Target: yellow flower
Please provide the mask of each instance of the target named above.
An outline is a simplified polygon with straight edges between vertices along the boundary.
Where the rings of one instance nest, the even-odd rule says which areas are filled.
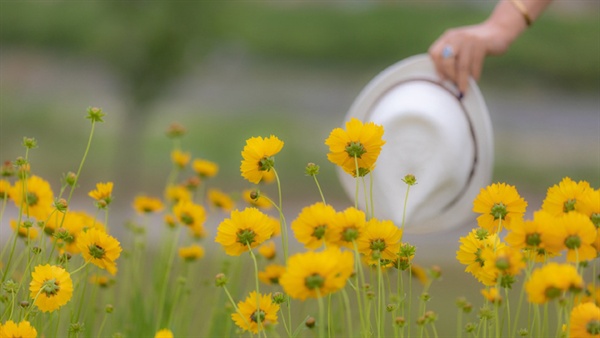
[[[185,186],[181,185],[170,185],[166,187],[165,197],[166,195],[166,200],[174,204],[185,201],[192,201],[192,195],[190,191]]]
[[[381,259],[382,262],[390,261],[394,261],[397,259],[401,244],[402,232],[399,228],[395,226],[393,222],[388,220],[381,221],[374,218],[367,222],[364,231],[364,235],[357,240],[357,244],[359,252],[367,257],[368,261],[377,263],[377,258]]]
[[[500,223],[502,227],[510,230],[513,220],[522,220],[527,207],[527,203],[518,193],[515,187],[502,183],[495,183],[481,190],[474,202],[473,212],[481,214],[477,219],[478,225],[493,233],[498,232]]]
[[[164,221],[167,226],[171,228],[173,228],[177,226],[177,223],[178,221],[174,215],[170,214],[166,214],[164,217]]]
[[[337,213],[334,208],[321,202],[319,202],[303,208],[296,219],[291,223],[291,227],[297,240],[301,243],[308,249],[316,249],[332,243],[336,240],[336,234],[331,225]]]
[[[109,205],[112,200],[113,182],[108,182],[104,183],[97,183],[95,190],[90,191],[88,195],[92,198],[95,199],[99,207],[105,207]]]
[[[134,200],[133,205],[134,209],[140,214],[146,214],[160,211],[164,208],[162,201],[157,198],[146,196],[137,196]]]
[[[513,277],[519,274],[526,266],[526,265],[523,255],[520,250],[505,246],[499,246],[495,249],[490,246],[483,248],[481,253],[481,257],[484,261],[483,269],[486,275],[492,276],[494,282],[501,278],[501,287],[510,287],[514,281]]]
[[[465,271],[470,273],[482,283],[487,286],[495,285],[495,276],[489,273],[483,268],[486,262],[482,256],[483,251],[487,248],[500,248],[504,246],[504,244],[498,242],[497,234],[488,235],[484,229],[473,229],[467,236],[461,237],[459,241],[461,244],[458,251],[456,253],[456,258],[461,264],[466,265]]]
[[[505,238],[508,245],[516,249],[524,249],[527,259],[532,259],[536,261],[544,261],[550,257],[556,256],[557,252],[553,252],[548,248],[547,237],[548,231],[553,225],[554,217],[543,211],[538,211],[534,213],[533,220],[518,221],[514,221],[510,231]]]
[[[207,194],[208,200],[210,204],[221,210],[229,212],[234,208],[235,204],[232,198],[227,194],[216,188],[213,188],[208,190]]]
[[[600,308],[596,305],[590,302],[586,303],[583,303],[574,307],[571,312],[569,329],[570,328],[569,336],[575,338],[596,338],[600,337]]]
[[[17,225],[17,221],[15,220],[10,220],[10,225],[13,230],[17,231],[17,227],[18,229],[18,236],[26,240],[35,240],[38,236],[38,230],[30,224],[32,223],[30,222],[22,222],[20,226],[18,228]]]
[[[288,259],[286,270],[279,280],[280,284],[288,295],[293,298],[303,300],[309,297],[313,298],[322,297],[339,290],[345,286],[347,280],[353,271],[354,263],[354,258],[352,253],[348,251],[342,251],[336,247],[332,247],[320,252],[309,251],[305,253],[295,254]]]
[[[266,266],[264,271],[259,271],[258,276],[259,280],[266,284],[272,285],[279,284],[279,280],[286,269],[285,266],[280,265],[276,264],[271,264]]]
[[[542,304],[562,296],[569,291],[578,292],[582,290],[584,286],[583,278],[577,272],[576,268],[569,264],[560,264],[551,262],[538,269],[534,270],[529,279],[525,284],[525,289],[528,295],[529,302],[537,304]]]
[[[89,278],[89,282],[92,284],[97,285],[103,288],[105,288],[109,286],[110,284],[114,282],[115,281],[108,278],[110,277],[99,275],[93,275]]]
[[[272,208],[273,206],[267,197],[263,192],[257,193],[256,190],[249,189],[243,191],[242,196],[243,198],[250,206],[258,208],[267,210]],[[254,195],[257,198],[253,198]]]
[[[599,306],[600,306],[600,285],[588,284],[587,288],[584,290],[584,294],[580,297],[576,297],[574,305],[575,304],[583,303],[587,302],[591,302]]]
[[[189,162],[191,158],[191,156],[189,152],[184,152],[178,149],[176,149],[171,152],[171,159],[174,165],[175,164],[179,169],[184,168]]]
[[[356,169],[358,166],[358,176],[364,176],[372,170],[385,142],[382,138],[384,131],[383,127],[372,122],[364,123],[355,118],[353,118],[346,123],[346,130],[339,128],[334,128],[324,143],[329,147],[328,159],[333,163],[339,166],[347,173],[355,177],[357,176]]]
[[[490,302],[494,304],[499,303],[501,303],[502,299],[502,297],[499,292],[499,290],[495,287],[491,288],[481,289],[481,294]]]
[[[0,200],[9,199],[11,196],[11,185],[9,181],[2,179],[0,179]]]
[[[173,207],[173,212],[178,221],[183,224],[192,228],[203,225],[206,220],[207,216],[205,208],[201,205],[200,205],[188,200],[189,201],[181,201]]]
[[[105,231],[104,225],[85,212],[75,211],[69,211],[64,214],[56,214],[52,216],[46,224],[46,226],[58,232],[53,233],[53,240],[57,241],[57,246],[61,251],[64,250],[73,254],[80,253],[80,250],[77,245],[79,236],[81,233],[87,229],[95,228],[102,231]],[[61,228],[57,227],[62,224]]]
[[[585,195],[577,205],[578,211],[584,214],[589,217],[592,222],[596,227],[596,228],[600,228],[600,188],[599,190],[595,190],[590,193]]]
[[[411,264],[410,266],[411,276],[417,279],[421,284],[421,285],[425,285],[427,284],[429,280],[427,274],[427,273],[424,268],[419,265],[415,264]]]
[[[192,163],[192,168],[197,175],[201,178],[208,178],[216,176],[219,170],[219,165],[211,161],[200,159],[195,159]]]
[[[335,233],[335,244],[353,249],[355,248],[353,242],[358,240],[363,234],[366,223],[366,216],[364,212],[353,207],[350,207],[343,211],[337,213],[332,223],[332,229]]]
[[[73,284],[69,273],[61,267],[57,266],[52,266],[47,264],[43,266],[37,265],[32,273],[32,279],[29,286],[30,293],[30,297],[34,300],[34,304],[43,312],[51,312],[56,310],[66,304],[71,299],[73,291]]]
[[[233,256],[238,256],[249,250],[249,246],[253,248],[258,246],[265,241],[270,238],[273,232],[273,226],[269,221],[269,217],[265,214],[254,208],[247,208],[240,212],[237,210],[232,211],[230,218],[226,219],[219,224],[215,241],[223,246],[227,254]]]
[[[597,230],[589,218],[583,214],[572,212],[555,218],[554,224],[548,226],[547,240],[549,249],[552,251],[559,252],[563,250],[567,250],[567,262],[580,262],[596,258],[597,252],[593,245],[597,234]]]
[[[588,182],[584,181],[575,182],[568,177],[566,177],[557,185],[555,185],[548,189],[546,196],[542,204],[542,210],[546,211],[555,216],[559,216],[572,211],[580,211],[581,205],[581,201],[587,198],[586,195],[593,193]]]
[[[271,240],[269,240],[261,245],[258,249],[258,253],[262,256],[269,260],[271,260],[275,258],[276,254],[276,249],[275,242]]]
[[[83,257],[86,262],[90,262],[102,269],[106,270],[113,275],[115,275],[117,270],[116,261],[120,255],[122,249],[118,240],[102,231],[97,229],[89,229],[79,235],[77,246],[81,252]]]
[[[238,311],[232,314],[231,317],[237,326],[246,331],[250,331],[257,334],[259,330],[264,330],[265,326],[277,324],[277,313],[279,310],[280,306],[272,301],[272,297],[271,294],[262,295],[252,291],[246,299],[238,303]],[[260,328],[259,327],[259,322],[261,323]]]
[[[246,140],[246,144],[241,154],[243,158],[240,169],[242,177],[252,183],[257,184],[263,179],[265,172],[269,172],[274,166],[274,156],[282,150],[284,143],[272,134],[269,138],[255,137]]]
[[[273,231],[273,232],[270,238],[275,237],[281,234],[281,226],[280,221],[279,219],[272,216],[268,216],[268,222],[271,227],[272,227]]]
[[[155,335],[154,338],[173,338],[174,336],[170,329],[162,329],[155,333]]]
[[[4,325],[0,325],[0,338],[37,338],[37,332],[35,328],[29,322],[25,320],[18,323],[13,322],[12,320],[8,320]]]
[[[32,216],[39,220],[45,220],[53,210],[54,196],[49,183],[43,179],[37,176],[32,176],[24,181],[19,179],[12,188],[9,194],[18,209],[23,206],[22,212],[26,215]]]
[[[181,247],[178,252],[179,256],[186,261],[194,261],[203,257],[204,257],[205,252],[203,248],[201,246],[197,244],[193,244],[193,245],[186,247]]]

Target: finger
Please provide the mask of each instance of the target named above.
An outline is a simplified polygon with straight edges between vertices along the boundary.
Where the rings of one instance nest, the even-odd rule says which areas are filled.
[[[456,62],[458,56],[456,55],[453,47],[447,44],[442,51],[442,59],[441,64],[442,70],[445,76],[445,78],[455,83],[457,82],[456,66],[457,66]]]
[[[480,79],[481,73],[483,68],[483,64],[485,59],[485,51],[481,49],[478,49],[473,51],[473,55],[471,63],[471,73],[474,79],[477,81]]]
[[[441,79],[445,79],[444,69],[443,69],[442,65],[443,59],[442,61],[441,53],[443,48],[441,44],[439,39],[437,42],[432,45],[428,51],[428,53],[430,57],[433,62],[436,72]]]
[[[462,50],[461,54],[457,56],[456,65],[455,67],[456,71],[456,83],[459,89],[462,94],[466,93],[468,87],[468,83],[471,69],[470,64],[472,58],[471,53],[470,47],[468,46]]]

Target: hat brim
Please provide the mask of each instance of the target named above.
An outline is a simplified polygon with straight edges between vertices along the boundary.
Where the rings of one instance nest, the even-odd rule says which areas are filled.
[[[469,178],[465,186],[460,189],[451,204],[424,219],[414,222],[410,219],[406,220],[405,232],[413,233],[428,233],[449,230],[468,224],[472,224],[475,220],[475,216],[472,210],[474,200],[482,189],[490,183],[492,174],[494,157],[493,148],[493,132],[488,110],[483,97],[474,79],[469,79],[469,87],[462,100],[458,96],[458,91],[454,85],[441,80],[437,74],[433,62],[427,54],[421,54],[403,60],[387,68],[370,81],[355,100],[345,117],[345,121],[355,118],[367,123],[373,119],[372,112],[375,106],[383,96],[396,86],[412,81],[429,81],[443,87],[456,97],[465,113],[474,143],[474,155]],[[356,189],[356,180],[342,170],[338,170],[338,174],[343,187],[348,195],[354,198]],[[381,214],[376,213],[374,216],[381,219],[393,219],[393,215]],[[406,188],[405,184],[404,187],[398,187],[398,198],[402,199]],[[392,130],[385,130],[384,139],[386,134],[395,132]],[[417,184],[414,189],[419,189]]]

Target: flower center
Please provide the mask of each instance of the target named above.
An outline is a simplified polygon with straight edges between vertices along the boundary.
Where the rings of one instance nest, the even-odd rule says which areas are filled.
[[[26,203],[30,206],[34,206],[38,203],[39,199],[39,198],[35,193],[29,192],[26,195]]]
[[[279,277],[275,276],[271,277],[270,276],[269,281],[274,284],[279,284]]]
[[[586,330],[589,334],[593,335],[597,335],[600,334],[600,320],[592,319],[586,325]]]
[[[545,290],[545,296],[549,299],[554,299],[560,296],[562,292],[561,289],[551,286]]]
[[[268,171],[272,168],[274,167],[274,157],[267,157],[265,156],[260,160],[258,164],[259,168],[259,171]]]
[[[89,251],[89,254],[94,258],[98,259],[102,259],[103,258],[105,254],[105,250],[101,247],[95,244],[93,244],[88,247]]]
[[[250,318],[253,322],[257,323],[260,321],[261,323],[265,320],[266,316],[265,312],[261,310],[258,310],[251,314]]]
[[[366,154],[366,150],[363,145],[359,142],[349,142],[346,147],[345,150],[348,154],[350,157],[355,158],[353,157],[360,158],[365,152]]]
[[[250,245],[255,241],[254,239],[256,235],[255,232],[249,229],[243,229],[237,232],[237,242],[245,246]]]
[[[525,240],[526,244],[531,247],[536,247],[540,245],[541,243],[541,235],[538,233],[532,233],[526,235]]]
[[[54,296],[58,293],[60,289],[58,281],[56,281],[56,279],[45,280],[42,286],[41,291],[42,292],[48,297]]]
[[[357,239],[359,234],[358,230],[356,228],[352,227],[347,227],[349,228],[345,228],[342,233],[342,239],[347,242],[352,242],[352,241]]]
[[[324,284],[325,280],[321,275],[317,274],[313,274],[305,278],[305,285],[308,289],[312,289],[321,288]]]
[[[596,227],[596,228],[600,228],[600,213],[592,213],[590,217],[590,218],[592,222]]]
[[[565,240],[564,243],[567,248],[573,250],[580,247],[581,245],[581,239],[576,235],[570,235],[572,236],[568,236]]]
[[[494,218],[494,220],[496,220],[500,219],[504,220],[506,215],[508,214],[508,212],[505,205],[504,204],[500,202],[493,205],[491,209],[491,214]]]
[[[510,262],[508,258],[506,257],[498,257],[500,258],[496,259],[495,265],[499,270],[504,271],[510,268]]]
[[[186,212],[182,212],[181,216],[180,216],[182,223],[189,226],[190,225],[194,223],[194,219],[190,214]]]
[[[316,227],[315,227],[313,232],[312,235],[314,237],[318,239],[318,240],[322,239],[325,234],[327,227],[326,225],[320,225]]]
[[[566,213],[575,210],[576,199],[568,199],[570,200],[565,201],[563,205],[563,212]]]
[[[382,251],[386,248],[386,244],[385,240],[381,239],[376,239],[372,240],[370,245],[370,249],[374,251]]]

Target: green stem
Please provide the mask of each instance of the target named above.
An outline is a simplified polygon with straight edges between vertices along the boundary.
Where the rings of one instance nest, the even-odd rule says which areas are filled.
[[[161,284],[160,289],[161,290],[160,295],[158,306],[158,314],[156,324],[156,332],[160,327],[165,305],[165,301],[170,273],[171,272],[177,248],[177,244],[179,239],[179,234],[181,230],[181,226],[178,226],[174,236],[172,246],[169,255],[166,268],[163,274],[164,277]]]
[[[260,297],[258,273],[258,266],[256,257],[253,252],[251,247],[250,244],[247,244],[249,251],[250,255],[252,258],[254,267],[254,271],[256,294],[256,311],[260,313]],[[260,337],[260,333],[263,329],[262,325],[262,321],[258,315],[257,325],[258,327],[258,334]]]
[[[235,310],[240,316],[248,326],[250,328],[251,326],[247,319],[245,317],[239,310],[229,291],[225,285],[224,284],[223,288],[227,296]],[[253,337],[253,335],[252,331],[249,330],[251,337]]]
[[[316,175],[312,175],[316,184],[322,200],[323,204],[327,204],[325,200],[325,198],[319,183],[317,178]]]
[[[320,289],[317,287],[315,290],[317,294],[319,313],[318,329],[319,337],[321,338],[325,337],[325,331],[324,310],[324,306],[322,297],[320,293]]]
[[[346,319],[348,330],[348,336],[350,337],[354,337],[353,330],[352,314],[351,307],[349,297],[345,289],[341,289],[341,294],[343,299],[345,311],[344,312],[346,315]]]
[[[70,190],[69,195],[67,201],[67,205],[70,205],[70,202],[72,198],[72,196],[78,181],[84,164],[87,156],[89,152],[94,133],[95,127],[95,120],[92,119],[92,125],[90,133],[85,151],[77,172],[71,189]]]
[[[378,337],[382,337],[386,335],[383,330],[384,315],[383,304],[382,304],[384,296],[384,290],[382,274],[381,261],[382,260],[378,259],[377,270],[378,297]]]

